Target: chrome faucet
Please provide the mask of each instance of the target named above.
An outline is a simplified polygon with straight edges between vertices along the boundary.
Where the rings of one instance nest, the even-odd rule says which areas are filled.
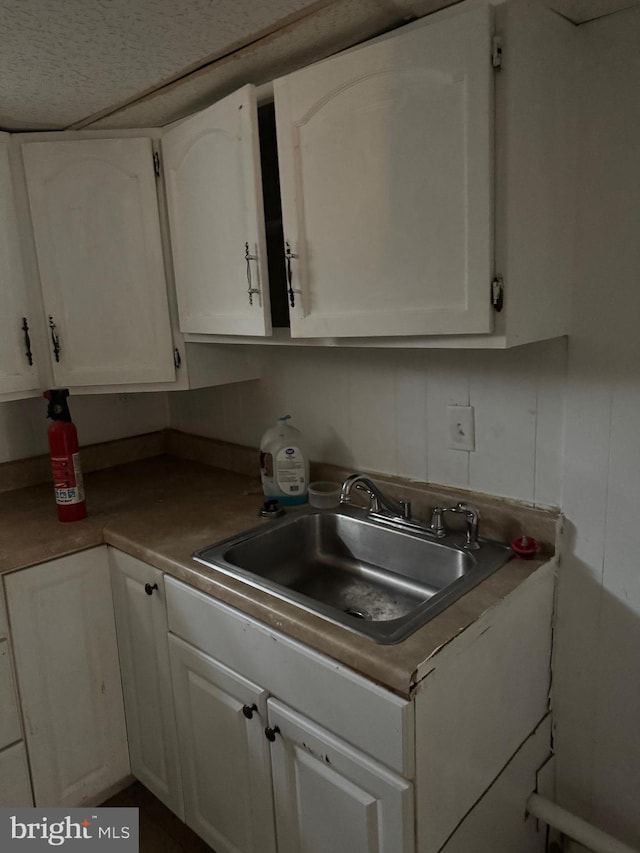
[[[449,512],[464,515],[467,523],[466,532],[466,540],[463,548],[470,550],[476,550],[480,548],[480,544],[478,540],[478,523],[480,515],[479,510],[472,504],[465,502],[460,502],[454,507],[442,507],[438,506],[433,509],[429,528],[434,535],[438,538],[442,538],[448,534],[444,522],[444,513]]]
[[[411,502],[402,500],[396,501],[384,495],[378,486],[369,478],[362,474],[354,473],[345,479],[341,489],[340,504],[351,504],[351,492],[353,488],[363,491],[369,496],[370,502],[369,511],[374,514],[382,512],[381,506],[395,517],[407,521],[411,520]]]
[[[427,531],[437,538],[444,538],[448,533],[444,520],[444,514],[448,512],[464,515],[466,522],[466,538],[463,548],[469,550],[479,550],[478,531],[479,511],[472,503],[460,502],[455,506],[449,507],[436,506],[432,511],[431,519],[429,524],[413,518],[411,512],[411,503],[401,499],[397,501],[385,495],[371,479],[362,474],[354,473],[347,477],[342,486],[340,497],[340,504],[351,504],[351,493],[354,488],[367,494],[369,498],[369,514],[378,515],[402,525]]]

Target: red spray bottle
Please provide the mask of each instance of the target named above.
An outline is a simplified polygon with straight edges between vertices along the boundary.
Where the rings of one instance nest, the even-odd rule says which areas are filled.
[[[44,396],[49,402],[47,416],[52,421],[48,428],[48,439],[58,518],[62,523],[84,519],[87,514],[82,474],[80,465],[78,441],[76,428],[72,422],[67,402],[68,389],[51,389],[44,392]]]

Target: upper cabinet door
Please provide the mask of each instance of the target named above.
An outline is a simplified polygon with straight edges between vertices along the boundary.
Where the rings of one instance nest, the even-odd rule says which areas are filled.
[[[291,335],[303,337],[460,334],[489,332],[492,328],[490,285],[492,273],[492,121],[491,12],[485,7],[430,23],[422,23],[278,80],[274,83],[285,243],[290,255]]]
[[[159,221],[151,139],[142,138],[114,140],[82,140],[23,143],[23,152],[43,297],[54,351],[52,356],[55,380],[58,385],[71,386],[172,381],[176,378]]]
[[[202,112],[181,123],[163,136],[162,143],[181,332],[268,336],[271,328],[256,100],[254,86],[248,85]]]
[[[2,305],[0,312],[0,394],[23,391],[38,388],[38,377],[31,352],[30,339],[30,324],[32,319],[29,310],[14,202],[7,142],[0,137],[0,290]]]

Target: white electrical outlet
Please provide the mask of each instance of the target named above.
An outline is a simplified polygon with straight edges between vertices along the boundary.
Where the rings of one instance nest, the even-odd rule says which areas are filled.
[[[471,406],[447,406],[447,422],[448,448],[457,450],[474,451],[475,447],[474,408]]]

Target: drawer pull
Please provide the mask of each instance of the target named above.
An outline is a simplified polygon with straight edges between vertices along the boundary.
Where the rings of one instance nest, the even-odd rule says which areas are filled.
[[[272,728],[270,727],[265,728],[265,736],[270,742],[274,742],[276,738],[276,735],[280,733],[279,727],[277,725]]]
[[[253,718],[254,712],[258,711],[257,705],[255,703],[250,706],[245,704],[242,709],[242,711],[245,717],[250,720]]]
[[[156,583],[155,582],[152,586],[150,583],[146,583],[144,588],[147,595],[151,596],[152,595],[154,590],[158,590],[158,584]]]

